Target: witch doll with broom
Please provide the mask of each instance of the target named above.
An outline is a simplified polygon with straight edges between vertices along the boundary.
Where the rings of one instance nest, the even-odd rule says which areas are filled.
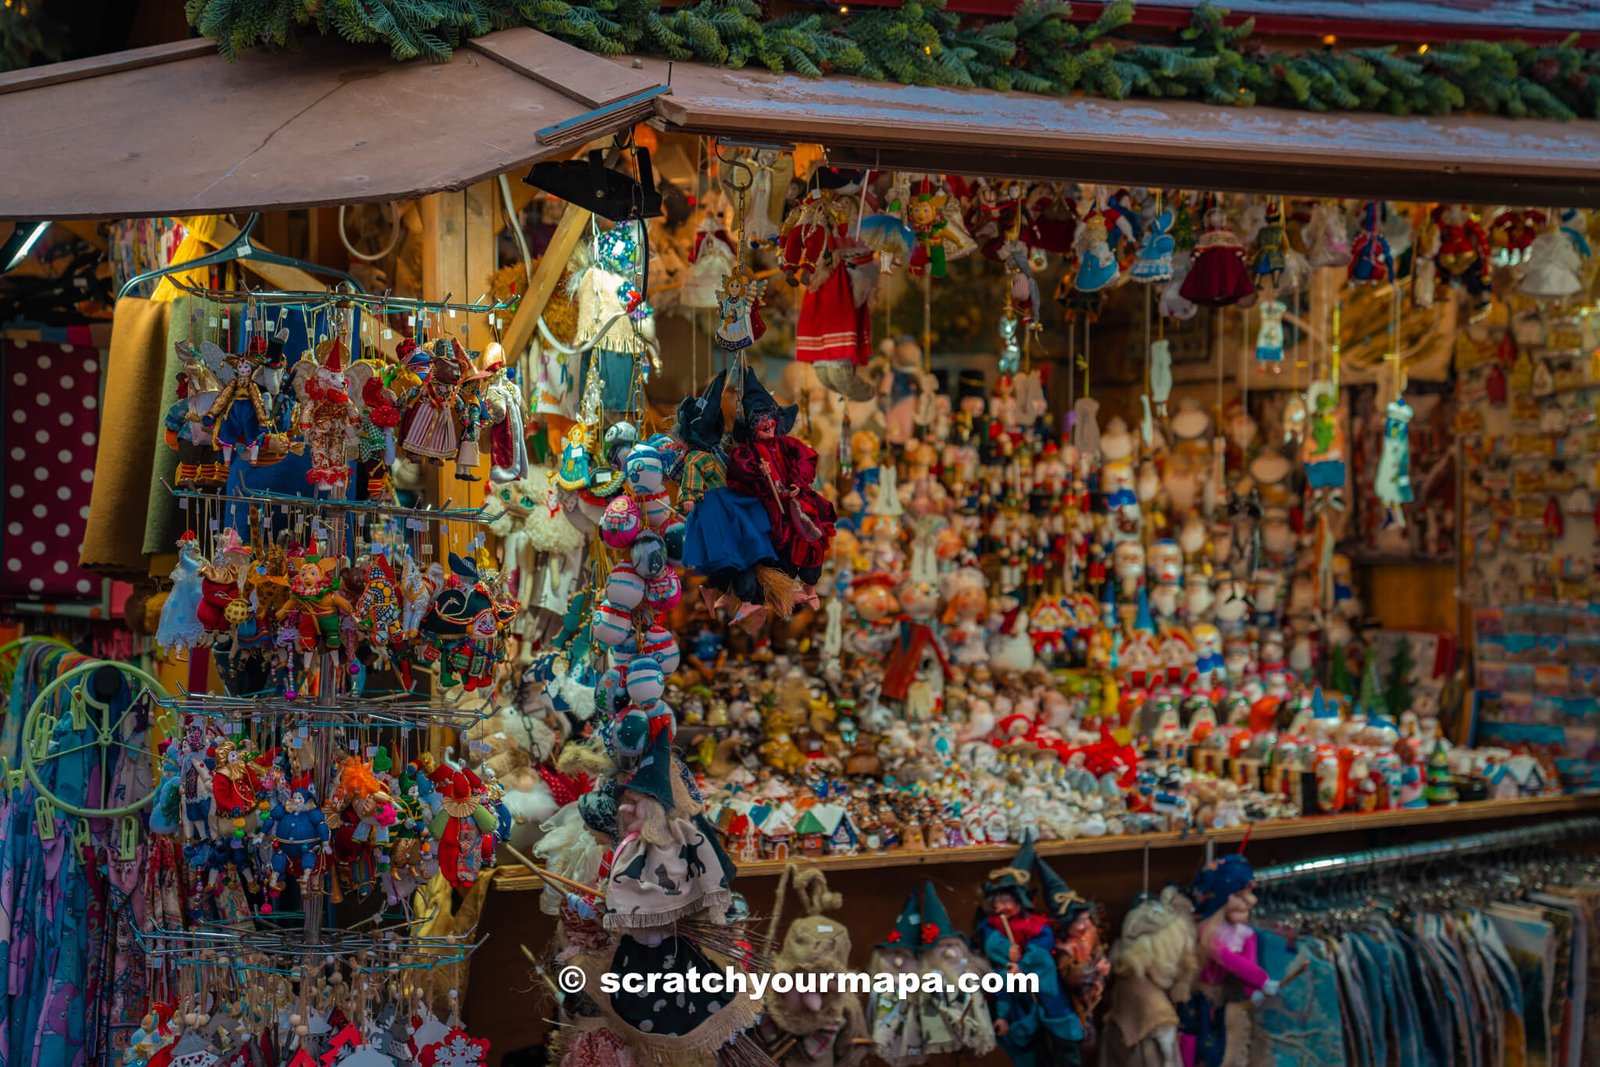
[[[1032,844],[1025,844],[1010,865],[991,871],[983,888],[987,912],[979,934],[985,956],[997,973],[1035,975],[1037,992],[1003,990],[995,995],[992,1015],[1000,1046],[1019,1067],[1076,1067],[1081,1061],[1082,1024],[1062,991],[1054,959],[1054,937],[1049,919],[1033,910],[1031,883],[1035,859]]]

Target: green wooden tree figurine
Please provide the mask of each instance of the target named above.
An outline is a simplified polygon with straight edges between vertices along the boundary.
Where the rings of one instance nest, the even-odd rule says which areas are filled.
[[[1368,649],[1365,659],[1358,702],[1362,714],[1369,720],[1388,717],[1388,711],[1378,673],[1376,645],[1371,645]]]

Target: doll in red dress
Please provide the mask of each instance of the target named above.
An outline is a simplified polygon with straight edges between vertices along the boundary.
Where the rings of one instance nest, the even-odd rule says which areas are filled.
[[[796,416],[796,407],[780,408],[751,368],[745,368],[740,417],[733,430],[737,443],[729,454],[727,476],[729,488],[761,500],[771,522],[771,539],[782,569],[810,587],[816,584],[829,551],[836,526],[833,505],[813,488],[819,458],[814,449],[788,434]]]
[[[855,245],[848,233],[854,214],[853,199],[842,192],[855,177],[845,172],[824,169],[817,177],[817,184],[791,212],[781,233],[782,268],[787,282],[805,288],[796,325],[796,359],[809,363],[841,362],[853,366],[865,365],[872,355],[870,311],[866,297],[852,281],[850,267],[871,261],[871,251]]]

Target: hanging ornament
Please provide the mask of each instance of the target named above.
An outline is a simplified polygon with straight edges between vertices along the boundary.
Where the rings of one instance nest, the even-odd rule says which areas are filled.
[[[1281,372],[1284,355],[1284,339],[1283,316],[1288,310],[1286,305],[1275,299],[1269,299],[1260,305],[1261,319],[1257,334],[1255,356],[1261,369],[1269,369],[1275,374]]]
[[[1265,220],[1256,232],[1250,258],[1251,275],[1259,282],[1268,280],[1276,288],[1286,268],[1286,242],[1281,210],[1277,198],[1270,198],[1265,208]]]
[[[1164,210],[1151,219],[1129,272],[1134,280],[1147,284],[1163,284],[1171,280],[1173,272],[1172,260],[1176,242],[1170,231],[1173,224],[1173,213],[1169,210]]]
[[[1179,291],[1182,297],[1196,304],[1211,307],[1230,306],[1254,295],[1255,291],[1245,262],[1244,251],[1237,237],[1229,227],[1226,213],[1213,196],[1207,196],[1205,213],[1205,229],[1196,245],[1190,270]]]
[[[1409,473],[1410,454],[1409,425],[1414,413],[1402,395],[1387,406],[1382,448],[1375,478],[1375,492],[1379,500],[1385,507],[1385,527],[1403,528],[1405,524],[1403,506],[1414,499]]]
[[[1120,275],[1120,265],[1110,245],[1110,231],[1111,217],[1104,209],[1092,212],[1084,218],[1077,237],[1078,268],[1073,286],[1080,292],[1098,292],[1114,284]]]
[[[1558,228],[1549,228],[1533,240],[1524,263],[1518,287],[1520,291],[1533,297],[1558,299],[1574,295],[1584,288],[1582,277],[1583,257],[1566,231]]]
[[[1348,266],[1348,277],[1351,282],[1359,284],[1385,284],[1394,280],[1394,263],[1388,242],[1381,229],[1381,210],[1379,202],[1373,201],[1364,205],[1361,228],[1351,248],[1351,256]]]

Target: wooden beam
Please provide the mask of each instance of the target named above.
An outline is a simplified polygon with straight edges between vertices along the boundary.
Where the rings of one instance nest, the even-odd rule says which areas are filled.
[[[520,362],[533,338],[539,320],[572,253],[589,228],[591,212],[568,203],[544,254],[540,258],[527,292],[521,301],[502,340],[509,362]]]

